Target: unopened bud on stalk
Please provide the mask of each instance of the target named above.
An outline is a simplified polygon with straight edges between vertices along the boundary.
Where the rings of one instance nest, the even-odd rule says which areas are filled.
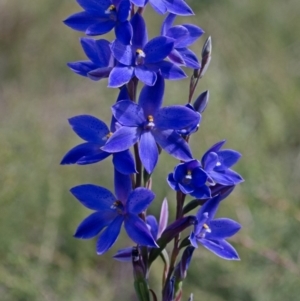
[[[201,67],[198,71],[197,69],[197,75],[199,78],[203,77],[203,76],[206,72],[210,63],[211,58],[212,46],[211,37],[209,36],[205,42],[203,47],[202,50],[202,54],[201,52],[202,58],[201,63]],[[196,70],[195,71],[196,73]]]
[[[209,91],[207,90],[199,95],[195,101],[193,105],[194,108],[197,112],[202,113],[203,113],[206,108],[207,105],[209,100]]]

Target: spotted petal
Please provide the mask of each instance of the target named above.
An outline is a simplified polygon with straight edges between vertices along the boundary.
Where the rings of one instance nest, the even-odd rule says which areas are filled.
[[[157,163],[159,154],[158,155],[158,150],[155,139],[153,136],[151,131],[144,131],[141,136],[140,139],[139,152],[140,158],[143,164],[143,165],[150,175],[153,171]]]
[[[116,201],[116,199],[114,195],[107,189],[103,187],[94,185],[92,184],[84,184],[77,186],[73,187],[70,191],[84,206],[90,209],[99,211],[103,210],[107,210],[111,209],[112,204]]]
[[[226,218],[219,218],[212,220],[209,224],[209,226],[211,230],[211,232],[206,233],[206,234],[205,238],[215,240],[222,239],[233,236],[236,233],[240,230],[241,226],[240,224],[233,220]]]
[[[126,231],[128,235],[134,242],[143,246],[156,247],[157,247],[157,245],[150,232],[150,231],[145,223],[137,216],[133,214],[128,214],[126,217],[124,225]]]
[[[91,142],[98,143],[103,145],[103,140],[109,132],[109,130],[105,123],[97,118],[90,115],[78,115],[80,116],[76,116],[69,119],[69,122],[73,129],[79,137],[86,141]]]
[[[117,213],[113,211],[104,210],[100,212],[95,212],[90,215],[82,221],[80,225],[78,227],[74,235],[74,237],[81,239],[89,239],[95,236],[105,227],[116,217]]]
[[[110,249],[117,239],[118,235],[119,235],[124,218],[122,215],[118,215],[113,221],[102,233],[99,237],[97,243],[97,255],[101,255]]]
[[[151,191],[145,188],[139,187],[132,191],[129,196],[126,205],[126,210],[131,213],[136,215],[141,213],[141,212],[145,211],[154,199],[155,198],[155,194]]]

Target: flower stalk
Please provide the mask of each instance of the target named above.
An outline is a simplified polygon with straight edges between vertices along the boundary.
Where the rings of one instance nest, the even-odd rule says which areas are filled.
[[[238,260],[239,256],[227,239],[240,230],[240,224],[228,218],[214,218],[216,212],[223,201],[243,179],[232,167],[242,157],[238,152],[230,149],[222,149],[225,140],[216,143],[205,152],[201,159],[193,155],[189,142],[198,131],[205,110],[209,100],[209,91],[203,92],[192,102],[199,81],[206,72],[211,60],[212,43],[209,36],[204,44],[200,61],[190,48],[205,32],[195,24],[173,25],[177,17],[194,15],[193,11],[184,0],[77,0],[83,10],[68,17],[64,22],[68,26],[89,36],[101,36],[113,30],[115,38],[111,41],[86,37],[81,39],[81,45],[88,59],[68,63],[69,68],[75,73],[94,81],[107,80],[109,88],[118,89],[119,94],[115,102],[110,103],[111,120],[109,128],[102,120],[90,115],[81,115],[70,118],[69,123],[73,131],[84,141],[68,151],[61,161],[63,165],[71,164],[86,165],[97,163],[111,157],[114,176],[112,183],[113,190],[94,184],[86,184],[73,187],[70,192],[81,204],[93,212],[80,223],[74,235],[78,239],[87,239],[97,237],[96,249],[97,255],[102,255],[112,248],[119,236],[122,226],[134,245],[117,251],[113,259],[132,264],[134,289],[140,301],[160,300],[165,301],[181,301],[183,293],[183,284],[186,279],[193,252],[200,245],[207,249],[220,258],[228,260]],[[178,164],[168,176],[166,181],[172,190],[176,191],[176,204],[163,200],[159,221],[148,213],[153,201],[157,201],[151,177],[159,162],[161,151],[178,160]],[[187,104],[164,105],[165,81],[182,80],[186,78],[191,73]],[[147,24],[143,14],[149,4],[157,14],[166,15],[159,34],[155,37],[149,38]],[[164,266],[162,278],[161,300],[149,282],[150,267],[158,257],[162,258]],[[169,205],[177,207],[175,217],[169,221]],[[189,236],[182,238],[182,232],[191,227]],[[167,247],[171,243],[172,247],[169,255]],[[197,213],[190,214],[193,209],[198,209]],[[138,94],[139,83],[142,89]],[[192,293],[189,300],[193,300]]]

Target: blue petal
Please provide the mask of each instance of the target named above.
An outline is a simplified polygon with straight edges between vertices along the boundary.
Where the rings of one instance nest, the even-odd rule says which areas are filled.
[[[137,216],[133,214],[127,214],[124,223],[125,229],[128,235],[134,242],[143,246],[156,247],[158,247],[149,230],[146,224]]]
[[[128,92],[128,90],[126,86],[122,86],[124,87],[120,88],[120,91],[117,98],[116,102],[118,102],[122,100],[130,99]],[[115,132],[117,130],[116,125],[117,121],[115,117],[112,115],[110,128],[111,132]]]
[[[132,127],[136,127],[141,126],[145,123],[146,119],[144,115],[144,112],[141,106],[135,103],[130,100],[122,100],[118,102],[113,106],[112,107],[112,112],[114,116],[118,121],[118,122],[124,126]]]
[[[156,218],[152,215],[148,215],[146,218],[146,223],[147,223],[149,227],[150,225],[150,229],[152,236],[152,237],[156,239],[158,234],[158,224]]]
[[[203,167],[205,164],[206,156],[211,152],[218,152],[224,144],[225,144],[226,140],[221,140],[223,141],[218,142],[208,149],[203,156],[201,160],[202,164]]]
[[[124,206],[126,205],[128,198],[132,190],[132,184],[131,177],[128,175],[123,174],[119,172],[115,169],[114,172],[114,183],[115,191],[117,199],[121,201]]]
[[[188,30],[188,34],[182,42],[182,43],[177,46],[179,48],[187,47],[194,43],[198,38],[202,36],[204,32],[202,29],[195,25],[191,24],[185,24],[181,25],[183,26]]]
[[[150,3],[154,10],[159,14],[165,14],[167,10],[167,8],[163,1],[161,0],[149,0]]]
[[[177,50],[180,54],[183,59],[185,66],[194,69],[199,69],[200,67],[200,65],[198,61],[197,57],[194,52],[186,48],[177,48]]]
[[[82,31],[86,31],[87,28],[96,22],[98,22],[98,17],[96,16],[94,16],[86,12],[78,12],[80,13],[76,13],[70,16],[65,20],[64,19],[64,24],[75,30]]]
[[[95,236],[105,227],[116,217],[117,213],[118,212],[106,211],[104,210],[100,212],[95,212],[90,215],[81,222],[76,231],[74,235],[74,237],[81,239],[89,239]]]
[[[85,10],[92,13],[101,13],[103,12],[110,6],[111,2],[110,0],[96,0],[98,1],[90,0],[77,0],[78,4]]]
[[[226,218],[220,218],[212,220],[209,224],[209,225],[211,232],[207,232],[205,238],[208,239],[217,240],[222,239],[233,236],[236,233],[240,230],[241,226],[239,223],[233,220]]]
[[[147,30],[145,22],[142,16],[138,13],[136,13],[132,18],[130,22],[131,22],[133,30],[132,45],[137,49],[143,49],[148,40]]]
[[[158,155],[158,150],[155,139],[152,134],[151,131],[144,131],[141,135],[140,139],[139,152],[140,158],[143,165],[148,173],[151,174],[153,171],[157,163],[159,154]]]
[[[174,39],[175,40],[174,45],[175,48],[181,48],[186,46],[180,46],[184,43],[181,42],[184,41],[189,34],[188,29],[181,25],[176,25],[178,26],[174,26],[169,29],[166,34],[167,36]]]
[[[89,26],[85,32],[88,35],[93,36],[98,35],[102,35],[109,32],[109,31],[113,29],[116,23],[114,20],[107,19],[109,20],[104,20],[100,22],[94,23],[93,25]]]
[[[187,163],[186,165],[187,161],[186,163],[182,163],[177,165],[174,170],[174,180],[177,182],[181,182],[184,177],[186,176],[188,168],[187,167]]]
[[[168,153],[178,159],[183,161],[187,161],[192,159],[192,155],[188,144],[182,137],[172,130],[167,130],[163,131],[157,130],[153,130],[152,133],[154,136],[157,143]]]
[[[209,198],[211,197],[211,193],[210,188],[205,185],[203,185],[203,186],[195,188],[193,192],[191,193],[191,197],[192,196],[198,199],[204,199]]]
[[[178,185],[181,191],[185,194],[189,194],[194,191],[194,187],[191,185],[190,184],[178,183]]]
[[[180,190],[177,182],[174,180],[173,173],[170,173],[167,178],[167,181],[169,185],[172,189],[176,191]]]
[[[150,115],[154,116],[158,109],[160,108],[163,101],[164,89],[165,86],[163,77],[158,73],[155,72],[155,81],[154,85],[144,85],[140,93],[138,103],[143,109],[145,117]]]
[[[168,56],[168,59],[173,63],[180,66],[185,65],[184,59],[183,58],[180,53],[180,52],[177,51],[177,49],[173,49]]]
[[[130,174],[136,173],[135,163],[132,155],[130,151],[128,150],[126,150],[121,152],[115,153],[113,155],[113,162],[114,166],[120,173],[129,175]]]
[[[198,248],[197,239],[194,232],[192,232],[189,238],[190,241],[192,246],[196,248]]]
[[[101,161],[105,159],[111,155],[110,153],[105,152],[101,150],[98,153],[98,154],[84,156],[80,158],[77,162],[78,165],[84,165],[96,163]]]
[[[212,252],[216,255],[224,259],[229,260],[239,260],[239,257],[236,251],[229,243],[224,240],[213,240],[199,239],[199,242],[206,248]]]
[[[102,145],[103,145],[103,140],[105,143],[106,137],[106,136],[109,132],[109,130],[105,123],[97,118],[90,115],[79,115],[69,119],[69,122],[73,129],[80,138],[89,142],[98,143]]]
[[[150,70],[147,66],[141,65],[136,67],[135,68],[135,74],[138,79],[146,85],[151,86],[153,86],[155,83],[157,79],[157,75],[155,71]]]
[[[126,209],[128,213],[136,214],[137,215],[146,210],[151,203],[154,199],[155,198],[155,194],[151,191],[145,188],[139,187],[132,191],[129,196],[126,205]]]
[[[138,128],[134,127],[124,127],[124,126],[119,129],[111,136],[107,142],[102,148],[104,151],[112,153],[123,151],[128,149],[138,141],[140,136],[140,131]]]
[[[88,58],[98,66],[96,67],[101,67],[108,66],[111,55],[111,53],[108,41],[103,39],[97,40],[96,40],[89,38],[81,38],[80,42],[85,53]]]
[[[163,22],[161,30],[161,35],[165,36],[168,30],[172,25],[176,17],[176,15],[171,13],[169,14],[168,15]]]
[[[183,70],[179,67],[172,63],[167,61],[162,61],[156,64],[159,66],[162,75],[165,79],[174,80],[179,80],[187,77],[187,76]]]
[[[126,45],[122,44],[119,40],[115,40],[111,45],[111,49],[112,53],[116,60],[125,65],[129,66],[133,65],[134,53],[131,45]]]
[[[124,21],[126,22],[118,23],[115,27],[115,33],[116,37],[122,44],[126,45],[130,44],[130,40],[131,40],[133,34],[132,29],[132,27],[129,21]]]
[[[209,174],[212,179],[217,183],[224,185],[236,185],[244,181],[244,179],[237,173],[230,169],[226,169],[228,170],[218,171],[210,171]]]
[[[210,220],[213,219],[214,216],[222,199],[220,195],[217,196],[212,198],[205,202],[203,206],[199,209],[196,215],[197,218],[199,223],[199,227],[195,227],[199,230],[201,230],[202,226],[200,222],[201,221],[204,219],[206,220]],[[196,234],[198,234],[198,231],[196,231]]]
[[[99,237],[98,241],[97,242],[97,255],[101,255],[111,248],[111,247],[115,242],[120,232],[122,223],[123,223],[124,217],[125,216],[119,215],[113,221],[102,233]]]
[[[218,156],[215,152],[211,152],[207,154],[203,157],[202,161],[202,165],[204,169],[208,172],[212,171],[215,167],[218,162]]]
[[[109,82],[108,87],[115,88],[121,87],[122,86],[130,81],[133,76],[134,68],[130,66],[131,67],[125,66],[117,66],[113,68],[109,75]]]
[[[87,75],[90,79],[97,81],[103,79],[101,78],[105,78],[109,77],[110,73],[112,69],[112,67],[104,67],[102,68],[98,68],[90,71]]]
[[[100,150],[100,146],[102,146],[102,145],[90,143],[88,142],[89,143],[85,143],[78,145],[70,150],[63,158],[60,164],[64,165],[67,164],[76,164],[82,157],[94,155],[101,153],[104,153]]]
[[[192,127],[197,126],[200,122],[200,114],[197,112],[190,109],[185,106],[177,105],[166,107],[160,109],[155,116],[155,123],[156,127],[165,130],[169,129],[178,130],[186,129]]]
[[[233,165],[240,159],[241,155],[239,152],[233,150],[229,150],[222,150],[218,151],[218,158],[221,165],[217,166],[216,166],[215,170],[222,170],[230,168]]]
[[[116,200],[115,196],[107,189],[103,187],[98,186],[91,184],[83,184],[85,185],[81,185],[73,187],[70,191],[84,206],[90,209],[99,211],[104,210],[115,210],[111,208],[111,207]]]
[[[129,0],[122,0],[118,6],[117,13],[117,17],[118,21],[124,23],[127,19],[128,18],[131,6],[131,4]]]
[[[229,195],[230,195],[233,190],[234,190],[235,186],[236,185],[231,185],[227,186],[219,184],[217,184],[215,185],[210,187],[211,189],[212,195],[217,196],[215,195],[220,194],[222,198],[223,199],[224,199]]]
[[[194,14],[192,10],[186,3],[184,0],[165,0],[164,2],[167,7],[167,10],[172,13],[177,15],[186,16],[192,15]]]
[[[115,259],[121,262],[131,262],[132,260],[132,252],[133,248],[132,247],[129,247],[118,250],[117,253],[112,257]]]
[[[67,64],[68,66],[73,72],[82,76],[86,76],[87,77],[89,72],[92,70],[96,69],[98,67],[93,62],[87,61],[79,61],[75,62],[71,62]]]
[[[149,64],[158,62],[166,58],[173,48],[174,46],[174,40],[163,36],[159,36],[151,40],[145,45],[144,50],[146,56],[145,59],[145,64]]]

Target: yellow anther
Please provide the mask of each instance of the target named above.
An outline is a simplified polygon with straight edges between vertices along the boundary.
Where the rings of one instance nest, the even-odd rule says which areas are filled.
[[[113,134],[112,132],[109,132],[106,136],[107,139],[111,137]]]
[[[119,208],[122,203],[120,202],[122,201],[116,200],[111,206],[110,208],[112,209],[116,209],[118,208],[121,209]]]
[[[192,174],[191,170],[188,170],[187,173],[187,175],[191,175]]]
[[[210,229],[208,225],[207,224],[203,224],[203,228],[208,229]]]
[[[149,122],[153,122],[154,120],[153,116],[151,115],[150,114],[147,118]]]
[[[112,11],[116,9],[115,4],[114,6],[113,4],[109,6],[108,10]]]
[[[145,58],[146,55],[145,54],[143,50],[142,49],[138,49],[137,48],[136,53],[139,58]]]

